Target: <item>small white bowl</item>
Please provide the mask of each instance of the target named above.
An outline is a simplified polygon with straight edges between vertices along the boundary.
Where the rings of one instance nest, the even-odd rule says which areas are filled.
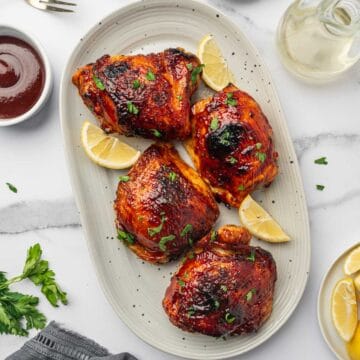
[[[50,63],[46,54],[43,48],[36,38],[31,34],[11,25],[0,24],[0,36],[12,36],[20,39],[30,44],[39,55],[44,65],[45,77],[45,81],[43,89],[41,95],[37,101],[28,111],[21,115],[13,118],[5,119],[0,119],[0,127],[13,125],[24,121],[30,118],[40,111],[47,101],[52,91],[53,85],[53,77],[51,68]]]

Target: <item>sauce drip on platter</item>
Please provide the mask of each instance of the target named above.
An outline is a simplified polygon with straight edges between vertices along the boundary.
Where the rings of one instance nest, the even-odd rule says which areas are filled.
[[[39,55],[32,46],[20,39],[10,36],[0,36],[0,120],[14,118],[23,114],[30,110],[35,104],[40,97],[44,87],[45,77],[45,72],[44,65]]]

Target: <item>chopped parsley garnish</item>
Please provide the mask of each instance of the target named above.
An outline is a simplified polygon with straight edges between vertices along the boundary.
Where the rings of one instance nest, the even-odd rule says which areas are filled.
[[[154,81],[156,78],[154,73],[150,70],[149,69],[146,75],[147,80],[152,81]]]
[[[325,186],[323,185],[317,184],[316,187],[317,190],[322,191],[324,190]]]
[[[220,306],[220,304],[218,300],[214,300],[214,305],[215,309],[218,309]]]
[[[219,121],[217,117],[216,116],[212,118],[210,125],[210,130],[214,131],[218,129],[219,127]]]
[[[179,283],[180,287],[184,287],[185,286],[185,282],[183,281],[184,280],[178,279],[178,285]]]
[[[205,66],[204,64],[200,64],[199,66],[195,67],[192,71],[191,76],[191,80],[192,84],[195,84],[197,80],[197,77],[202,71]]]
[[[15,193],[19,192],[18,191],[16,187],[10,183],[7,182],[6,185],[8,186],[9,190]]]
[[[193,64],[191,63],[187,63],[189,64],[186,64],[187,69],[190,71],[193,69]]]
[[[165,236],[160,239],[159,246],[160,249],[165,252],[166,250],[166,243],[172,241],[176,238],[175,235],[167,235],[169,236]]]
[[[211,242],[215,241],[217,238],[217,232],[216,230],[212,230],[211,232],[210,239]]]
[[[183,237],[188,233],[192,231],[193,226],[191,224],[187,224],[182,230],[180,234],[181,237]]]
[[[221,285],[220,288],[223,292],[227,292],[228,289],[226,285]]]
[[[161,217],[161,221],[159,225],[156,227],[152,228],[148,228],[148,233],[151,237],[158,233],[162,230],[163,225],[166,220],[166,217],[164,213],[162,213]]]
[[[245,190],[245,186],[243,185],[239,185],[238,188],[239,191],[244,191]]]
[[[320,158],[315,160],[314,163],[316,164],[323,165],[327,165],[328,163],[327,159],[326,157],[322,157]]]
[[[139,109],[130,101],[127,101],[127,109],[129,113],[136,115],[139,113]]]
[[[228,312],[225,315],[225,321],[229,324],[233,323],[235,320],[236,319],[235,316]]]
[[[246,301],[250,302],[253,297],[253,296],[256,292],[256,289],[252,289],[245,295]]]
[[[144,216],[140,215],[140,217],[139,215],[137,219],[141,222],[144,220]]]
[[[193,251],[190,251],[187,256],[188,259],[193,259],[194,257],[195,256]]]
[[[162,133],[156,129],[153,129],[151,130],[154,136],[158,138],[162,137]]]
[[[225,160],[230,163],[231,165],[235,165],[233,164],[237,163],[237,161],[234,157],[231,156]]]
[[[258,151],[262,146],[262,143],[258,143],[260,142],[256,143],[256,145],[255,146]]]
[[[265,163],[264,162],[266,159],[266,154],[262,152],[256,152],[255,156],[256,156],[261,163]]]
[[[172,182],[176,180],[177,174],[174,172],[170,172],[168,175],[168,177]]]
[[[252,250],[250,254],[246,259],[247,260],[252,261],[250,262],[255,262],[255,252]]]
[[[227,97],[225,101],[225,104],[231,106],[236,106],[237,104],[237,100],[233,98],[233,93],[226,93]]]
[[[122,240],[130,244],[134,244],[135,240],[133,235],[122,230],[118,229],[118,234],[117,238],[120,240]]]
[[[193,246],[193,240],[194,239],[190,238],[188,240],[189,245],[192,246]]]
[[[128,182],[130,178],[128,175],[124,175],[126,176],[119,176],[119,181],[122,182]]]
[[[97,88],[103,91],[104,89],[105,91],[105,86],[99,78],[94,75],[93,76],[93,81],[94,81]]]
[[[225,130],[220,136],[220,144],[227,146],[231,145],[230,144],[229,137],[230,139],[230,132],[227,130]]]
[[[190,317],[195,314],[196,310],[192,307],[191,306],[188,310],[188,316]]]
[[[134,89],[138,89],[141,85],[140,81],[137,79],[136,78],[133,82],[133,87]]]
[[[182,99],[183,99],[181,95],[178,95],[177,98],[180,102]]]

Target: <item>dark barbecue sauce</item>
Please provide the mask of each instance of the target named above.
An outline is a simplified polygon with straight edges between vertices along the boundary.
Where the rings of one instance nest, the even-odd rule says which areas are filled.
[[[45,78],[45,74],[44,65],[39,55],[31,45],[17,38],[9,36],[0,36],[0,119],[7,119],[16,117],[25,113],[35,104],[41,95],[44,86]]]

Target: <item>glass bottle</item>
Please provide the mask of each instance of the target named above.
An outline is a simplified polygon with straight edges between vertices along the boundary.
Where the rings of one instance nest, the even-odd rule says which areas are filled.
[[[324,81],[332,79],[355,64],[360,57],[360,0],[296,0],[286,11],[279,24],[277,34],[277,44],[282,61],[289,70],[301,78],[311,81]]]

